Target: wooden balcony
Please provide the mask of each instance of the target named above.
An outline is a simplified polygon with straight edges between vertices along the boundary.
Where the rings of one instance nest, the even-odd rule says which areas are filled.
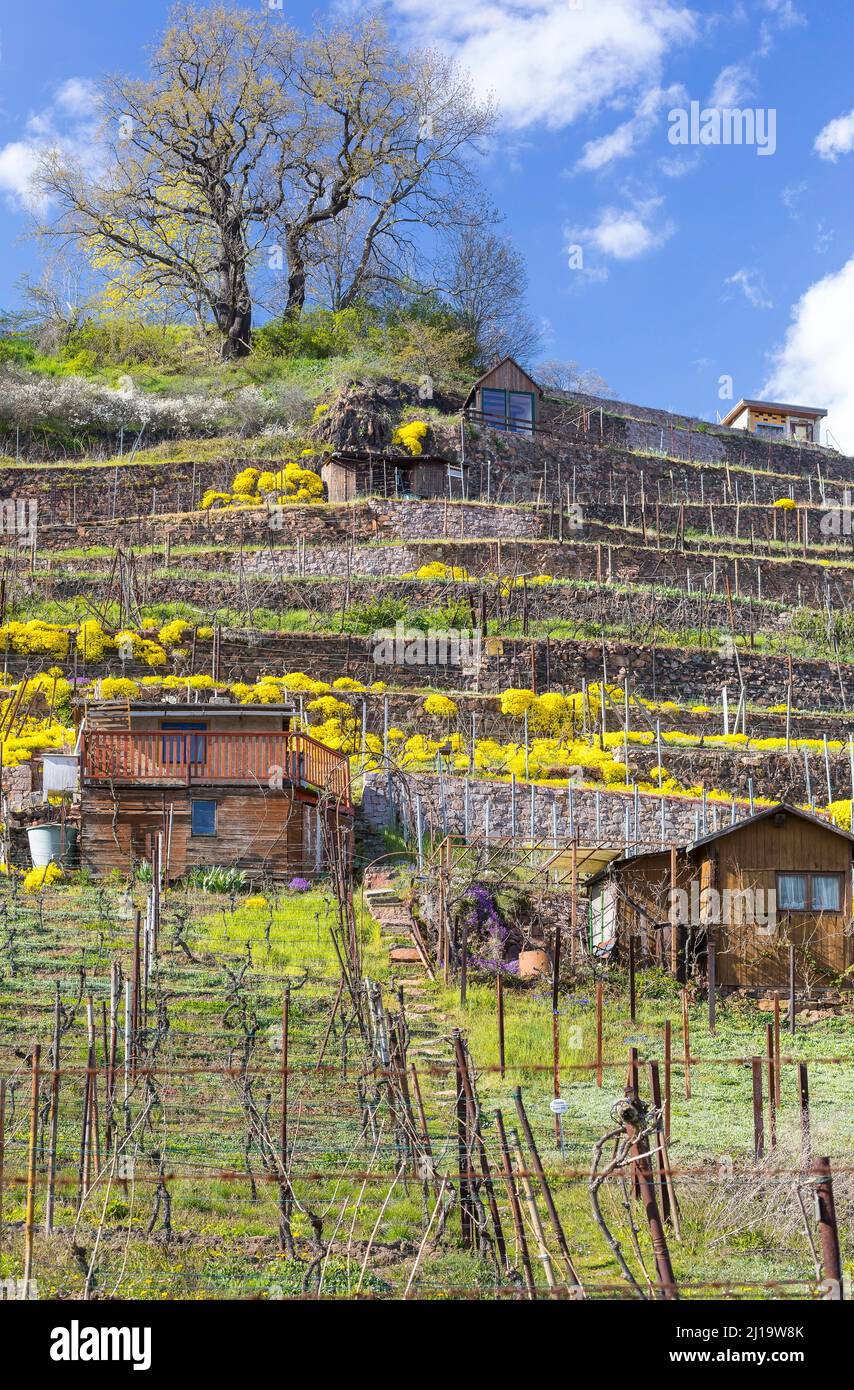
[[[285,786],[296,786],[335,796],[345,807],[351,807],[349,757],[299,732],[202,732],[167,729],[135,732],[120,730],[91,730],[84,738],[81,759],[83,785],[148,786],[254,786],[275,791]]]

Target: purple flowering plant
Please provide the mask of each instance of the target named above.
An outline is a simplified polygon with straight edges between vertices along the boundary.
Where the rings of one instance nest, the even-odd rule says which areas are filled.
[[[518,973],[518,960],[505,961],[504,957],[509,933],[492,892],[483,885],[475,884],[468,893],[472,903],[465,920],[469,934],[484,941],[483,947],[471,956],[472,967],[494,974],[499,973],[513,975]]]

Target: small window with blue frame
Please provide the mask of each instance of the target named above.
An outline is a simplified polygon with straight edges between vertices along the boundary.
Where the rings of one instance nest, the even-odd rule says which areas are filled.
[[[191,803],[191,832],[193,836],[206,836],[210,837],[216,835],[216,811],[217,803],[212,800],[204,800],[194,799]]]

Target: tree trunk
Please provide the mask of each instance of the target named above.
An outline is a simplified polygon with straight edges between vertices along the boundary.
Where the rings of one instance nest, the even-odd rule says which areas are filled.
[[[286,240],[286,252],[288,268],[288,295],[285,313],[287,317],[299,318],[304,308],[307,286],[307,272],[300,239],[295,236],[288,236]]]
[[[217,325],[223,337],[221,352],[223,360],[233,360],[247,356],[251,349],[251,327],[252,309],[251,296],[242,261],[238,261],[228,255],[224,248],[218,268],[219,286],[219,298],[214,306]]]

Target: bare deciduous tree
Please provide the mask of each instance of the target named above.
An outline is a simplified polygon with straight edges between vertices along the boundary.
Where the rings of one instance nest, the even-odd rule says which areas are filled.
[[[58,148],[45,155],[38,177],[42,195],[59,213],[41,232],[82,248],[110,279],[113,296],[141,304],[171,300],[204,321],[212,318],[222,336],[224,357],[249,352],[252,314],[251,272],[276,246],[288,271],[286,310],[297,316],[305,305],[312,269],[337,246],[336,220],[351,213],[345,275],[336,296],[344,308],[382,277],[395,275],[425,228],[455,225],[473,179],[466,158],[491,122],[491,106],[478,101],[451,61],[432,53],[403,55],[394,47],[378,17],[303,39],[267,12],[256,14],[219,5],[207,9],[177,8],[152,58],[149,78],[111,77],[101,84],[102,129],[98,165],[93,171]]]
[[[465,225],[450,233],[437,272],[438,289],[476,342],[479,356],[485,364],[508,354],[526,360],[536,349],[541,334],[528,317],[525,308],[528,279],[524,260],[510,240],[484,228],[481,221],[478,225]]]

